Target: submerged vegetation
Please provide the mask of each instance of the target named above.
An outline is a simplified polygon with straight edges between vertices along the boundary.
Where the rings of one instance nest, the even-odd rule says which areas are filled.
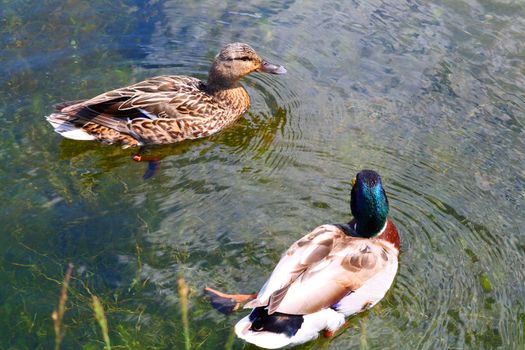
[[[299,349],[400,348],[522,349],[525,345],[525,285],[525,250],[522,226],[525,197],[524,152],[525,80],[523,74],[525,31],[525,3],[518,1],[322,1],[315,2],[269,1],[222,2],[216,1],[0,0],[0,49],[2,53],[0,88],[0,201],[3,205],[0,220],[0,348],[13,349],[233,349],[250,348],[235,338],[232,327],[245,311],[229,317],[214,312],[199,291],[208,284],[229,292],[252,293],[264,282],[280,255],[295,240],[321,223],[344,222],[348,217],[349,176],[362,168],[373,168],[383,174],[393,217],[402,237],[399,274],[389,294],[373,310],[351,319],[347,329],[331,341],[320,339]],[[203,79],[219,46],[230,41],[246,41],[265,56],[290,68],[287,77],[277,80],[255,75],[243,81],[254,102],[245,119],[212,138],[146,150],[163,158],[159,173],[143,182],[144,165],[131,162],[132,150],[60,139],[43,119],[57,102],[84,98],[158,74],[187,74]]]
[[[73,264],[69,264],[64,278],[59,299],[58,310],[54,310],[51,315],[55,332],[55,350],[59,350],[64,336],[65,331],[63,327],[63,319],[66,308],[67,294],[72,273],[73,269]]]
[[[92,305],[95,317],[100,327],[103,337],[105,345],[105,350],[111,350],[110,340],[108,332],[108,326],[107,321],[102,304],[101,305],[100,301],[97,296],[93,295],[92,298]]]
[[[68,294],[74,265],[70,263],[65,274],[63,279],[58,301],[58,308],[51,313],[51,317],[55,334],[55,350],[66,348],[72,344],[71,340],[66,342],[68,345],[62,346],[62,342],[66,334],[66,330],[69,326],[74,327],[86,323],[90,323],[90,319],[89,314],[78,315],[78,309],[85,309],[85,305],[77,304],[80,302],[90,302],[90,307],[92,311],[92,316],[98,326],[104,345],[104,350],[111,350],[110,330],[103,304],[97,296],[93,294],[87,285],[79,278],[76,279],[76,284],[83,287],[80,289],[75,289],[71,291],[75,298],[70,302],[73,315],[69,315],[65,318],[67,311]],[[177,279],[179,303],[181,312],[179,319],[173,319],[173,324],[179,324],[184,336],[184,348],[187,350],[193,349],[191,344],[190,333],[190,324],[188,315],[189,301],[188,297],[189,289],[187,284],[184,278]],[[120,324],[111,333],[117,345],[112,348],[118,348],[131,349],[140,348],[152,342],[144,343],[131,339],[129,331]],[[137,310],[127,310],[118,306],[119,304],[115,302],[107,301],[109,314],[111,316],[121,313],[138,316],[135,327],[136,331],[141,334],[140,316],[145,311],[141,309],[137,315]],[[168,337],[157,344],[176,346],[177,341]],[[96,336],[97,330],[93,329],[94,334],[90,337],[91,341],[94,346],[98,343]],[[86,296],[91,294],[91,300]],[[86,348],[85,343],[83,348]],[[173,328],[180,328],[176,326]]]

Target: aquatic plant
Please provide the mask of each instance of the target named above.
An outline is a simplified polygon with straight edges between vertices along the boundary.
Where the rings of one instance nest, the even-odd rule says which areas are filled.
[[[53,322],[54,329],[55,333],[55,350],[59,350],[65,331],[62,323],[65,311],[65,306],[67,299],[67,294],[72,273],[74,264],[70,263],[65,274],[59,298],[58,310],[54,310],[51,315]]]

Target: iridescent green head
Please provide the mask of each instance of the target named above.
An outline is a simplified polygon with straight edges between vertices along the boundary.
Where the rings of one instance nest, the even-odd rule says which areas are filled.
[[[372,237],[377,235],[385,226],[389,209],[388,199],[382,185],[381,178],[377,172],[370,170],[363,170],[357,174],[353,181],[353,185],[351,193],[351,210],[356,222],[355,230],[360,237]]]

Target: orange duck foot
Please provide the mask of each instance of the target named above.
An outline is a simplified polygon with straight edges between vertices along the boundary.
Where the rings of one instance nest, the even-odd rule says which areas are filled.
[[[342,333],[345,329],[349,327],[350,324],[349,321],[347,321],[337,329],[332,331],[332,330],[327,329],[323,330],[323,336],[326,338],[331,338]]]
[[[330,331],[332,330],[325,329],[323,332],[323,336],[326,338],[330,338],[334,336],[335,332],[336,331]]]
[[[241,303],[254,299],[258,294],[226,294],[208,287],[204,288],[204,292],[209,298],[212,306],[218,311],[224,314],[228,315],[240,308]]]
[[[152,156],[143,156],[139,153],[137,153],[132,156],[133,160],[137,162],[148,162],[148,167],[146,171],[143,176],[143,179],[146,180],[150,178],[157,172],[160,165],[160,157]]]

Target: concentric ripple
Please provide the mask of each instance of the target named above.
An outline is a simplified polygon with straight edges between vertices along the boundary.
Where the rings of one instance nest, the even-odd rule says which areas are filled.
[[[0,147],[4,234],[0,235],[1,326],[0,343],[9,348],[53,348],[54,342],[50,312],[55,308],[65,267],[70,261],[76,265],[66,308],[63,348],[101,347],[89,302],[94,294],[105,304],[112,345],[119,347],[178,349],[185,347],[177,280],[184,277],[189,287],[190,345],[200,349],[249,349],[233,336],[232,327],[247,311],[228,316],[218,314],[200,294],[201,287],[210,286],[230,292],[255,292],[260,288],[285,249],[301,236],[323,223],[341,223],[350,219],[349,197],[352,177],[361,169],[375,169],[381,174],[390,203],[390,216],[402,235],[399,274],[384,300],[370,311],[350,318],[347,330],[334,339],[320,339],[298,349],[524,349],[525,253],[523,215],[525,200],[525,75],[524,71],[525,5],[518,1],[426,1],[373,0],[296,2],[290,1],[168,1],[139,2],[6,2],[2,14],[2,81]],[[205,79],[212,59],[222,45],[236,41],[249,42],[264,59],[286,66],[287,75],[250,74],[241,81],[251,96],[252,105],[248,113],[231,127],[210,138],[144,150],[162,158],[158,173],[146,182],[141,178],[147,165],[129,160],[136,150],[60,139],[42,119],[56,102],[83,98],[159,74],[183,74]]]

